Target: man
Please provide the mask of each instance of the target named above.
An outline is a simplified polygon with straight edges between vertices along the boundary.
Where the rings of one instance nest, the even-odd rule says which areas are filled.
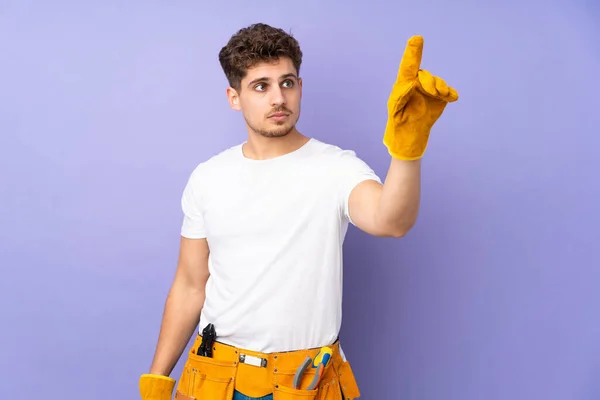
[[[416,222],[420,195],[420,166],[431,128],[449,102],[459,99],[457,93],[442,80],[419,68],[423,43],[422,37],[410,38],[388,104],[388,122],[382,139],[392,157],[384,185],[367,164],[351,152],[306,136],[295,127],[301,110],[302,80],[299,74],[303,55],[297,41],[283,31],[264,24],[256,24],[238,31],[218,55],[228,81],[227,96],[231,108],[243,114],[248,132],[247,141],[222,152],[197,166],[190,176],[182,196],[183,221],[178,267],[166,304],[156,352],[149,373],[141,375],[140,389],[143,400],[169,400],[176,385],[171,373],[195,329],[199,330],[176,389],[175,399],[229,400],[234,399],[331,399],[356,398],[360,395],[348,361],[344,357],[338,338],[341,321],[342,287],[342,245],[349,222],[373,236],[402,238]],[[317,354],[321,351],[329,361],[319,368],[310,367],[295,374],[308,356],[318,366]]]

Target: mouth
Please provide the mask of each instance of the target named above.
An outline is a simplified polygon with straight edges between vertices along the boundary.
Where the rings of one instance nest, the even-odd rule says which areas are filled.
[[[288,116],[289,114],[282,112],[279,112],[272,114],[268,117],[271,118],[283,118]]]

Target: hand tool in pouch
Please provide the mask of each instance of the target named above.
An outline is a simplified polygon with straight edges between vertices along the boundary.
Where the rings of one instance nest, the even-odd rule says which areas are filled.
[[[316,370],[315,375],[312,381],[307,388],[307,390],[312,390],[316,388],[321,379],[324,370],[331,358],[332,354],[332,350],[328,347],[322,347],[317,354],[313,360],[309,355],[302,364],[297,370],[294,377],[294,389],[300,389],[301,378],[305,372],[310,366]]]
[[[197,351],[197,355],[207,357],[212,357],[213,346],[216,339],[216,333],[214,325],[210,323],[202,330],[202,341]]]

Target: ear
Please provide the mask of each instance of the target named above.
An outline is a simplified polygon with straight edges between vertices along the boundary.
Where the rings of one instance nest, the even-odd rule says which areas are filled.
[[[239,100],[239,95],[237,91],[233,88],[229,86],[226,90],[226,94],[228,98],[228,101],[230,106],[233,110],[237,111],[241,110],[241,108]]]

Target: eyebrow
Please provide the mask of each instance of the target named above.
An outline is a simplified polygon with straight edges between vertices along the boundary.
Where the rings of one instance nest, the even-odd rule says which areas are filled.
[[[271,79],[267,77],[259,77],[249,82],[247,86],[250,86],[256,83],[263,81],[270,81]],[[293,73],[289,73],[281,76],[280,76],[279,80],[284,79],[292,78],[297,79],[297,76]]]

